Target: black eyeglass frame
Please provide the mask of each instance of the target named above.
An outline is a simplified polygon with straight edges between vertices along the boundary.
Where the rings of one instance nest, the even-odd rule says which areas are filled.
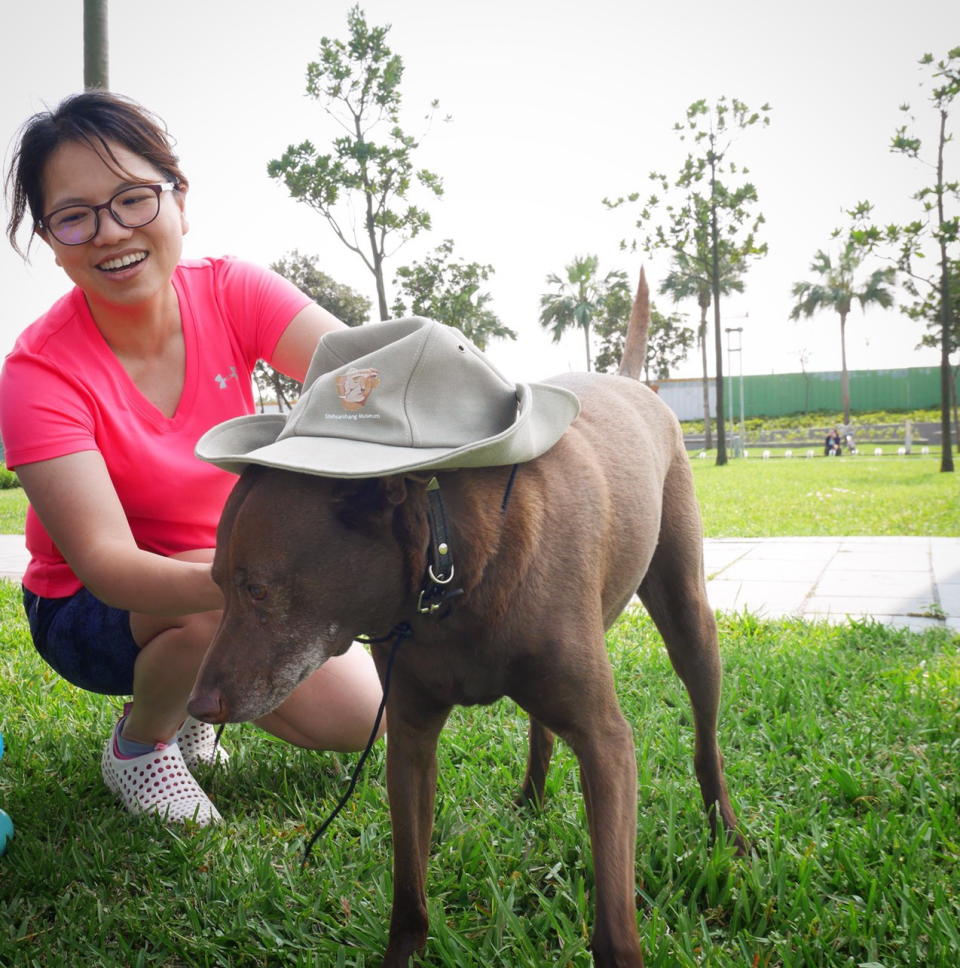
[[[99,231],[100,225],[100,212],[106,210],[117,223],[125,228],[138,228],[149,224],[158,217],[160,209],[160,199],[163,192],[175,190],[178,186],[176,181],[169,182],[131,185],[116,192],[107,202],[96,205],[73,204],[60,207],[44,216],[37,222],[37,228],[49,232],[60,244],[69,246],[85,244],[95,238]],[[119,196],[135,189],[149,189],[155,193],[157,200],[157,209],[154,215],[146,221],[132,225],[125,222],[112,208],[114,202]],[[67,242],[59,238],[50,226],[50,220],[59,213],[72,209],[86,209],[93,212],[94,220],[94,229],[91,235],[82,241],[72,242]]]

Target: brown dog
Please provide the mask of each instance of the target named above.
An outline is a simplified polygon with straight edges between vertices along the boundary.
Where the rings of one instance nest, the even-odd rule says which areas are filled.
[[[188,709],[209,722],[252,720],[276,707],[303,678],[362,634],[384,635],[400,623],[409,623],[413,635],[399,650],[389,691],[387,777],[394,841],[394,898],[385,968],[403,968],[427,940],[424,882],[433,820],[437,739],[452,707],[512,698],[530,715],[530,755],[522,796],[540,802],[555,733],[567,741],[579,759],[596,870],[596,916],[591,949],[599,968],[642,966],[635,907],[636,762],[631,727],[620,713],[603,636],[637,591],[659,629],[692,702],[696,732],[695,769],[713,829],[743,847],[725,785],[716,731],[721,674],[714,617],[705,593],[700,518],[680,429],[672,412],[649,389],[625,377],[583,374],[548,381],[575,391],[582,413],[550,450],[511,473],[509,466],[437,472],[461,594],[430,615],[416,610],[431,543],[424,474],[360,480],[338,480],[258,466],[245,469],[221,519],[214,573],[227,599],[223,621],[200,674]],[[642,279],[622,371],[637,371],[644,347],[645,285]],[[372,647],[382,680],[386,672],[388,645]]]

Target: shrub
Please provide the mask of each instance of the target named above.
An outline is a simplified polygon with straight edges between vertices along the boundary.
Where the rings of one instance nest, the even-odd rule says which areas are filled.
[[[6,489],[19,487],[20,483],[16,473],[10,470],[2,463],[0,463],[0,489]]]

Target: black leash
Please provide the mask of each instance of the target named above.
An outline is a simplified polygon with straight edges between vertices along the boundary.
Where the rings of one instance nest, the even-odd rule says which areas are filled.
[[[376,639],[360,638],[365,644],[376,644],[388,641],[393,637],[393,642],[388,659],[383,685],[383,694],[371,733],[365,748],[358,761],[347,789],[331,812],[312,836],[306,845],[300,869],[305,867],[314,844],[336,818],[348,801],[356,786],[363,768],[376,740],[386,707],[393,665],[401,643],[412,635],[412,630],[408,623],[401,623],[394,628],[388,636]]]
[[[512,491],[518,469],[520,465],[515,463],[512,467],[511,471],[501,504],[501,513],[505,513]]]

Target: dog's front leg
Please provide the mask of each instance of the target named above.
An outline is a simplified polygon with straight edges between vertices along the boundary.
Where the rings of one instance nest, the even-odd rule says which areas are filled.
[[[425,708],[421,698],[406,697],[395,686],[388,705],[387,780],[393,836],[393,902],[388,946],[382,964],[384,968],[407,968],[410,957],[425,946],[428,926],[425,881],[432,828],[437,771],[436,752],[438,737],[449,713],[449,708]]]
[[[597,711],[596,721],[589,723],[586,735],[571,735],[570,741],[579,761],[594,860],[596,887],[596,915],[591,947],[596,968],[644,968],[636,922],[635,890],[636,796],[636,764],[632,730],[621,714],[615,698],[611,694],[612,706]]]

